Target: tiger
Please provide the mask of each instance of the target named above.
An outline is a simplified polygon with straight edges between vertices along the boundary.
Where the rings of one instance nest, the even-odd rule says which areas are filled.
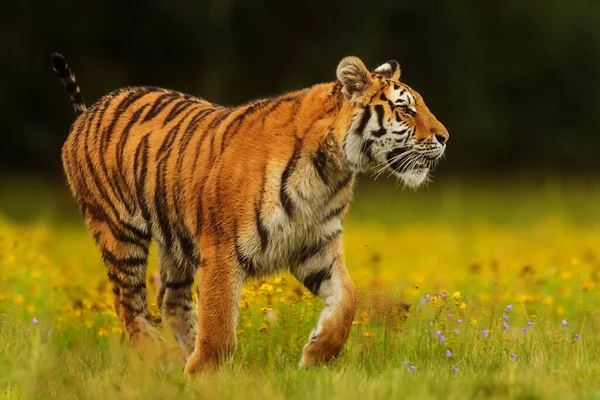
[[[69,187],[101,255],[114,295],[114,307],[129,340],[138,351],[163,339],[147,306],[146,273],[150,242],[156,246],[162,285],[155,299],[164,323],[173,333],[185,358],[185,374],[189,376],[219,367],[226,358],[232,359],[236,345],[236,328],[242,287],[245,281],[288,271],[325,304],[301,354],[300,368],[325,363],[337,358],[348,339],[356,309],[356,292],[345,263],[342,239],[342,222],[348,210],[358,174],[385,170],[409,187],[422,186],[445,151],[449,132],[428,109],[419,93],[400,81],[400,65],[393,59],[370,71],[358,57],[346,57],[338,64],[335,81],[232,107],[221,106],[181,92],[148,86],[122,88],[107,94],[87,109],[75,77],[61,54],[51,54],[52,66],[68,91],[77,117],[62,148],[62,162]],[[193,287],[197,279],[197,307],[193,303]]]

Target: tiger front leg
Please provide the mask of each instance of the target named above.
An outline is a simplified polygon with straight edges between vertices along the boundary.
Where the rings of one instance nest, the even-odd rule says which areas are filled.
[[[186,376],[191,376],[203,371],[216,369],[224,359],[231,358],[236,346],[236,329],[241,291],[245,277],[236,260],[235,252],[229,251],[224,246],[201,240],[200,246],[202,250],[200,268],[198,274],[198,288],[199,292],[198,305],[198,331],[195,349],[188,361],[185,370]]]
[[[324,301],[324,307],[320,315],[315,328],[311,332],[308,342],[304,347],[302,356],[299,366],[303,367],[331,361],[341,352],[348,338],[354,317],[356,306],[355,289],[345,265],[342,251],[341,237],[323,248],[318,254],[311,257],[292,271],[297,278],[314,294],[319,296]]]

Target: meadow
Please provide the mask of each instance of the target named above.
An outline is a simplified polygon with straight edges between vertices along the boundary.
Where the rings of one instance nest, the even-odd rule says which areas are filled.
[[[236,358],[218,371],[189,380],[183,376],[183,365],[159,365],[144,361],[131,349],[112,308],[112,297],[99,254],[66,192],[40,184],[28,188],[12,182],[0,187],[0,399],[78,399],[249,398],[288,399],[495,398],[600,398],[600,317],[597,313],[600,288],[600,186],[582,182],[573,183],[539,180],[535,182],[436,182],[417,192],[395,188],[394,182],[370,183],[363,178],[344,227],[346,260],[359,294],[359,307],[348,344],[338,359],[326,366],[300,371],[297,366],[303,346],[321,308],[321,303],[288,274],[248,283],[242,292]],[[152,253],[148,280],[150,308],[158,316],[155,299],[157,262]]]

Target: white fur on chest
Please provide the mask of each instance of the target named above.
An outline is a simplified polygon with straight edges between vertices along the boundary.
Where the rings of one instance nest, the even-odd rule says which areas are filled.
[[[312,166],[311,159],[301,158],[296,168],[287,181],[286,193],[292,199],[292,216],[288,215],[281,201],[281,178],[283,169],[281,165],[271,165],[267,167],[265,183],[260,211],[262,223],[268,234],[267,245],[262,249],[259,232],[255,229],[249,229],[245,232],[240,232],[240,247],[245,255],[251,257],[255,266],[255,275],[260,276],[270,275],[289,267],[303,249],[312,245],[342,229],[341,215],[328,219],[331,212],[348,204],[351,198],[353,182],[349,182],[345,187],[333,194],[332,188],[325,185]]]

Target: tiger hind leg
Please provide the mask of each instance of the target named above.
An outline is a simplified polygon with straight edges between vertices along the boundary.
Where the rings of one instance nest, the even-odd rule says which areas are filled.
[[[157,305],[161,310],[162,318],[170,327],[173,331],[177,341],[185,352],[186,360],[192,354],[195,348],[197,329],[197,319],[193,307],[193,299],[192,299],[194,279],[198,266],[193,260],[179,259],[168,252],[162,245],[157,245],[160,264],[160,273],[162,285],[157,298]]]
[[[100,250],[106,269],[108,277],[113,289],[115,310],[129,339],[140,353],[146,353],[155,346],[150,345],[160,338],[160,334],[151,321],[151,317],[146,300],[146,273],[148,253],[150,238],[142,237],[131,232],[131,228],[127,226],[122,226],[110,220],[105,214],[87,212],[86,221]]]

